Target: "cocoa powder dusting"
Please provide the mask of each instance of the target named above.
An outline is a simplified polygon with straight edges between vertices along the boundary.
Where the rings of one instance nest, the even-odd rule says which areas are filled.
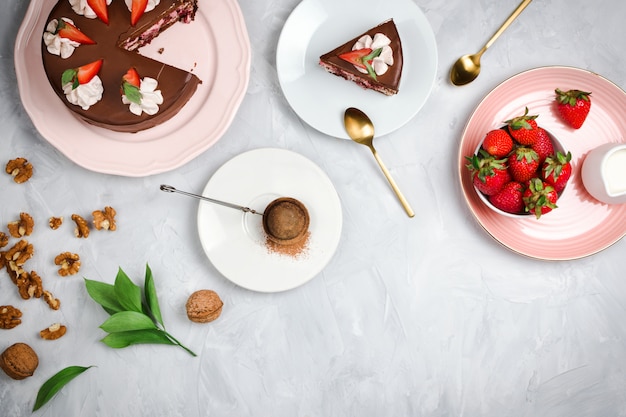
[[[295,258],[298,258],[304,255],[308,250],[308,246],[310,234],[310,231],[307,231],[304,238],[294,243],[285,245],[286,244],[280,244],[273,241],[267,236],[265,244],[268,251],[269,252],[275,253],[288,256]]]

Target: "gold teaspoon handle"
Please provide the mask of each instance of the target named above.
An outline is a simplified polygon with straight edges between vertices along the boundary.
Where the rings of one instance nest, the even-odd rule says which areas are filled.
[[[406,212],[408,216],[412,218],[415,214],[410,205],[398,187],[388,170],[379,156],[376,150],[373,146],[369,146],[370,149],[380,167],[382,171]]]
[[[479,53],[480,55],[493,44],[496,40],[509,26],[519,15],[531,2],[533,0],[523,0],[507,19],[502,25],[494,34],[484,46]]]

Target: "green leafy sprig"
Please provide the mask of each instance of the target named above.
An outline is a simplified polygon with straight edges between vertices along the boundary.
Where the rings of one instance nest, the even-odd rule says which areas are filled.
[[[361,59],[366,68],[368,72],[368,76],[369,74],[373,79],[377,81],[377,75],[370,62],[381,54],[382,50],[382,48],[378,48],[374,50],[371,53]]]
[[[33,409],[33,412],[40,408],[53,398],[59,390],[76,377],[84,372],[93,366],[86,367],[78,366],[68,366],[54,375],[43,384],[39,390],[37,395]]]
[[[132,281],[120,267],[113,285],[96,281],[85,279],[86,289],[92,299],[102,306],[110,316],[100,327],[109,334],[100,341],[113,348],[122,348],[136,344],[165,344],[179,346],[193,356],[197,355],[181,343],[166,331],[161,314],[151,268],[146,264],[143,298],[141,288],[132,282]]]

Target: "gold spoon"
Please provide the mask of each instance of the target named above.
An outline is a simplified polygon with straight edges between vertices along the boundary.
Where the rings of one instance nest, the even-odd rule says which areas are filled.
[[[450,79],[453,84],[459,86],[468,84],[478,77],[481,68],[480,59],[482,55],[509,26],[530,3],[533,0],[523,0],[508,18],[477,54],[465,55],[459,58],[454,64],[451,69],[450,75]]]
[[[380,167],[382,171],[401,203],[409,217],[413,217],[414,213],[408,202],[401,192],[373,146],[374,127],[372,122],[365,113],[358,109],[350,107],[346,110],[344,116],[344,123],[346,131],[352,140],[358,143],[369,147]]]

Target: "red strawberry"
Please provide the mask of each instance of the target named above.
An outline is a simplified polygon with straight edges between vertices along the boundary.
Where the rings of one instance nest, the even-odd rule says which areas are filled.
[[[564,189],[572,173],[572,168],[570,163],[571,157],[571,153],[569,152],[565,155],[558,151],[557,154],[546,159],[542,167],[542,175],[545,181],[554,187],[555,190],[559,193]]]
[[[557,109],[562,119],[574,129],[579,129],[584,122],[590,110],[591,102],[590,97],[591,93],[578,90],[570,90],[564,92],[557,88],[555,91],[556,95]]]
[[[539,127],[538,132],[537,140],[531,147],[537,154],[539,158],[539,164],[542,165],[546,158],[554,154],[554,148],[551,140],[549,135],[543,128]]]
[[[367,69],[363,59],[373,52],[371,48],[362,48],[364,49],[355,50],[344,53],[337,55],[342,59],[350,63],[363,69]]]
[[[102,59],[90,63],[75,69],[69,69],[64,71],[62,75],[62,85],[64,86],[71,82],[73,90],[81,84],[86,84],[97,75],[102,65],[103,61]]]
[[[528,115],[528,109],[526,106],[524,115],[515,117],[515,118],[505,121],[508,126],[509,134],[522,145],[531,145],[536,142],[538,129],[537,124],[535,120],[539,115]]]
[[[139,104],[141,103],[142,95],[140,89],[140,77],[138,73],[134,67],[129,69],[125,75],[122,78],[121,94],[125,95],[127,99],[131,102]]]
[[[55,33],[61,37],[66,38],[81,44],[94,44],[97,43],[83,33],[76,27],[63,19],[59,19]]]
[[[497,160],[485,151],[481,149],[479,155],[475,155],[465,158],[470,162],[466,166],[472,174],[472,180],[474,185],[479,191],[488,196],[498,193],[511,178],[505,164],[506,159]]]
[[[523,213],[525,205],[524,206],[523,196],[524,188],[522,184],[515,181],[511,181],[504,186],[500,192],[488,198],[492,205],[501,210],[509,213],[518,214]]]
[[[108,25],[109,21],[108,16],[108,11],[107,7],[106,0],[87,0],[87,3],[94,12],[99,19]]]
[[[556,204],[558,197],[556,190],[549,184],[538,178],[534,178],[530,180],[529,185],[523,195],[523,199],[525,206],[525,210],[530,213],[534,214],[538,220],[543,215],[558,207]]]
[[[128,83],[136,87],[140,87],[140,77],[137,71],[134,67],[131,67],[123,77],[123,81]]]
[[[501,129],[495,129],[488,132],[485,137],[482,144],[482,148],[486,150],[489,154],[494,156],[497,158],[502,158],[506,156],[510,153],[513,148],[513,141],[511,137],[505,130]]]
[[[148,0],[132,0],[131,7],[131,25],[134,26],[138,21],[140,17],[144,14],[146,7],[148,3]]]
[[[529,180],[537,175],[537,171],[539,167],[539,158],[536,152],[530,148],[524,147],[519,147],[508,157],[508,165],[511,176],[515,181],[524,182]]]

